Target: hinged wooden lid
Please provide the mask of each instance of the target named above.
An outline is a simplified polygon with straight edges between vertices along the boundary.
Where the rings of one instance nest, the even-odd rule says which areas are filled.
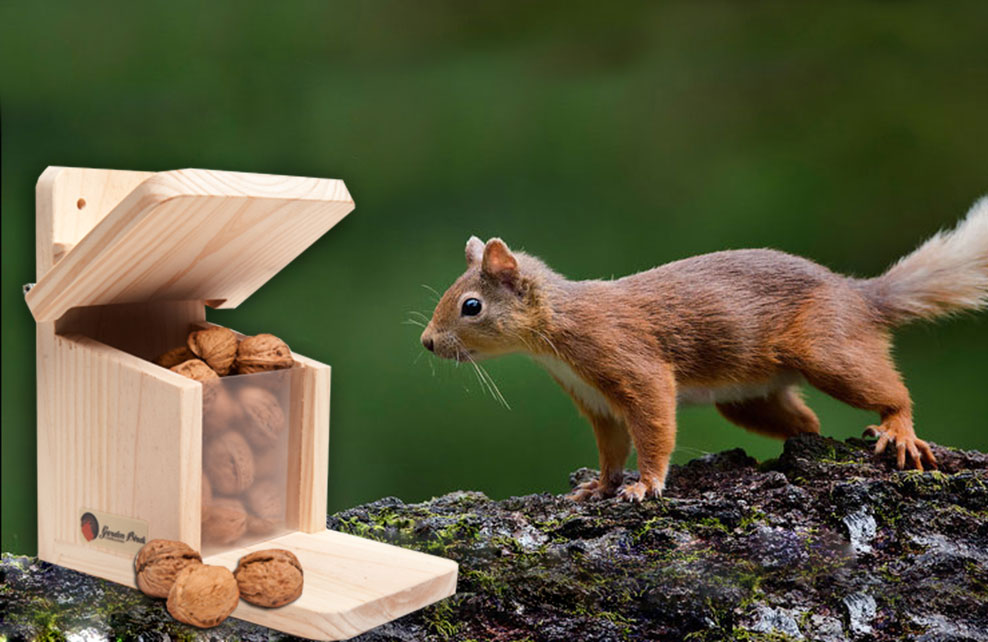
[[[355,208],[344,182],[337,180],[193,169],[146,173],[49,167],[39,180],[38,281],[25,298],[37,322],[55,321],[73,307],[158,300],[202,300],[214,307],[233,309]],[[51,211],[54,221],[40,221],[41,210]],[[99,193],[98,203],[87,202],[86,194]],[[64,220],[73,215],[80,221]]]

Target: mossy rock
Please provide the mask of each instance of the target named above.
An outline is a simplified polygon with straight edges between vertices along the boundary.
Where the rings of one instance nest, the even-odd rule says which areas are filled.
[[[360,636],[361,642],[471,640],[540,641],[681,639],[688,640],[988,640],[988,454],[934,447],[942,467],[935,472],[896,471],[890,457],[873,457],[869,442],[802,436],[788,441],[779,459],[760,465],[739,449],[704,457],[672,470],[665,498],[634,505],[614,500],[576,504],[562,497],[542,493],[496,501],[476,492],[460,491],[414,505],[390,497],[330,516],[330,528],[455,559],[461,564],[457,595]],[[233,619],[210,631],[191,629],[170,620],[162,604],[131,590],[27,558],[4,555],[0,588],[0,630],[10,639],[58,640],[86,635],[111,639],[280,640],[293,638]],[[570,477],[574,485],[596,473],[583,468]]]

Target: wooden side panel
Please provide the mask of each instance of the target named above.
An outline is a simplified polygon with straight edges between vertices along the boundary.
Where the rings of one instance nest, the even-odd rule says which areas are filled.
[[[73,567],[69,556],[85,557],[88,547],[82,535],[79,520],[81,509],[87,508],[148,522],[148,536],[182,540],[198,549],[200,542],[201,462],[201,384],[80,335],[62,336],[50,332],[50,324],[43,324],[38,333],[38,456],[39,556],[48,561]],[[121,556],[121,570],[132,566],[132,556]],[[92,560],[109,559],[106,555],[95,555]],[[120,571],[108,579],[119,580]]]
[[[289,442],[288,481],[286,504],[287,527],[309,533],[319,532],[326,529],[330,404],[330,390],[331,370],[329,366],[294,353],[295,360],[303,367],[295,369],[292,385],[292,423]]]

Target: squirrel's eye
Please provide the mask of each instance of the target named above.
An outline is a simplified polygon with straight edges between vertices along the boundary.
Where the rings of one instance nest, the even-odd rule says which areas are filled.
[[[469,298],[463,302],[461,310],[462,316],[475,316],[479,314],[482,308],[481,302],[475,298]]]

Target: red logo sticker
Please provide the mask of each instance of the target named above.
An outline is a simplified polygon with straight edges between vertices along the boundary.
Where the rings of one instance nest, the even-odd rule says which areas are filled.
[[[83,535],[87,541],[91,541],[97,537],[99,533],[99,523],[96,517],[92,513],[86,512],[81,516],[81,530]]]

